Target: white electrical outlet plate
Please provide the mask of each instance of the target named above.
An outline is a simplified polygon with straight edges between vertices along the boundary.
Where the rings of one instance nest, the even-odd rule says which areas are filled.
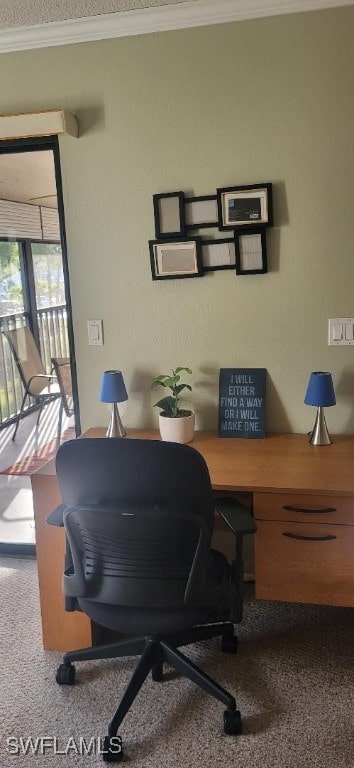
[[[328,345],[354,345],[354,318],[333,318],[328,320]]]
[[[88,337],[89,345],[103,345],[103,320],[88,320],[87,323],[88,333]]]

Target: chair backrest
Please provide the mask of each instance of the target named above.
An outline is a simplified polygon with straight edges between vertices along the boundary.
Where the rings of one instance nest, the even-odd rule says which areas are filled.
[[[45,375],[46,371],[42,362],[34,337],[28,326],[4,331],[2,332],[8,341],[16,363],[21,379],[23,385],[26,389],[31,378],[39,374]],[[31,387],[31,394],[36,395],[36,389],[40,392],[43,388],[43,381],[38,380],[33,382],[33,387]]]
[[[198,605],[204,588],[214,520],[213,496],[207,466],[202,456],[189,446],[163,442],[125,438],[108,438],[96,439],[82,438],[62,444],[57,454],[56,469],[63,502],[66,508],[64,522],[73,561],[73,572],[64,575],[64,591],[67,596],[88,598],[95,601],[123,606],[153,608]]]
[[[58,382],[62,398],[62,401],[66,416],[71,416],[74,411],[73,403],[72,384],[70,358],[66,357],[67,358],[52,358],[52,363]]]

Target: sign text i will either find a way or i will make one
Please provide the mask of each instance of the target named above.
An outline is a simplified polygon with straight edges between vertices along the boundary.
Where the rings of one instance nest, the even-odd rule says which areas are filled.
[[[220,434],[231,433],[235,436],[241,436],[258,432],[257,436],[263,436],[264,430],[264,405],[265,383],[265,369],[221,369],[220,374],[220,398],[219,403],[220,411],[219,430]]]

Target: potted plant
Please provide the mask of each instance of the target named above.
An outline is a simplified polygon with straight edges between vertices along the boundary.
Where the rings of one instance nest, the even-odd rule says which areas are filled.
[[[153,405],[161,409],[159,415],[159,427],[162,440],[181,443],[188,443],[192,441],[194,432],[195,420],[194,413],[190,410],[186,410],[180,407],[180,395],[182,391],[186,389],[192,392],[192,387],[188,384],[181,382],[180,374],[183,372],[188,374],[192,374],[192,370],[187,367],[178,367],[168,375],[163,374],[153,378],[152,384],[152,388],[163,387],[169,390],[171,394],[167,395]]]

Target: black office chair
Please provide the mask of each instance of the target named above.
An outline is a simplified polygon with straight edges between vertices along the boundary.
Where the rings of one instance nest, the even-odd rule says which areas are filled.
[[[75,679],[74,661],[142,654],[110,725],[104,741],[106,762],[118,761],[122,753],[117,751],[115,738],[120,725],[150,671],[155,682],[163,680],[163,663],[167,662],[225,705],[224,730],[228,735],[241,733],[241,717],[234,698],[179,651],[178,647],[221,635],[223,651],[236,652],[237,644],[233,623],[242,620],[242,535],[255,532],[255,526],[250,512],[236,501],[221,498],[216,505],[236,536],[236,557],[231,567],[224,556],[211,548],[215,506],[207,465],[201,455],[189,446],[157,441],[115,438],[91,439],[83,438],[62,444],[57,454],[56,467],[63,504],[47,520],[59,525],[62,512],[68,545],[63,583],[67,609],[84,611],[97,625],[130,636],[115,643],[65,653],[57,672],[57,683],[72,685]]]

